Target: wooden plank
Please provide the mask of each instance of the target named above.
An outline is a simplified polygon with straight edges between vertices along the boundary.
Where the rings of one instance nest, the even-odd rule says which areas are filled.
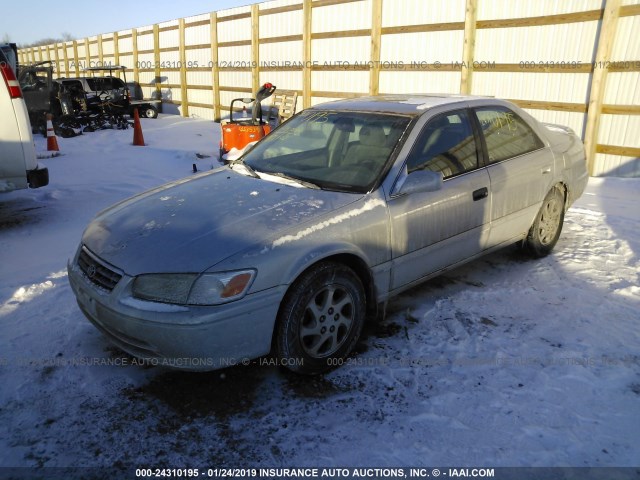
[[[260,44],[266,44],[277,43],[297,41],[303,41],[303,35],[288,35],[286,36],[282,36],[262,38],[260,40]]]
[[[147,54],[154,54],[155,52],[155,50],[153,49],[149,49],[147,50],[138,50],[138,54],[140,55]]]
[[[618,105],[606,104],[602,106],[601,114],[623,115],[640,115],[640,105]]]
[[[210,20],[208,19],[204,20],[196,21],[185,23],[185,28],[186,28],[209,25],[210,24]]]
[[[209,85],[187,85],[187,87],[186,88],[190,90],[194,90],[211,91],[211,86]]]
[[[549,62],[534,64],[523,64],[519,63],[513,64],[507,63],[501,64],[501,63],[481,65],[474,66],[475,71],[499,72],[500,73],[588,73],[593,72],[593,65],[590,63],[574,63],[568,62],[563,65],[562,63],[554,64]]]
[[[159,25],[154,23],[153,28],[154,54],[154,79],[155,87],[156,91],[155,96],[156,99],[162,99],[161,80],[160,53],[160,38]]]
[[[636,4],[634,5],[626,5],[621,7],[620,12],[620,17],[635,16],[636,16],[640,15],[640,4]]]
[[[181,97],[181,101],[183,102],[182,115],[184,117],[189,117],[189,104],[188,99],[187,76],[187,67],[185,45],[186,41],[185,34],[185,23],[184,18],[179,18],[179,55],[180,65]]]
[[[314,40],[325,39],[342,38],[346,38],[366,36],[371,36],[371,29],[359,29],[357,30],[353,30],[335,31],[329,32],[311,33],[311,39]]]
[[[74,64],[74,68],[76,76],[80,76],[80,68],[78,50],[78,45],[76,40],[73,40],[72,44],[73,46],[73,53],[74,57],[73,60]]]
[[[259,51],[260,47],[259,38],[259,5],[254,3],[251,7],[251,50],[252,68],[251,66],[252,75],[252,86],[254,94],[256,94],[260,88],[260,77],[259,58],[260,60]]]
[[[179,25],[177,26],[171,26],[159,27],[159,32],[164,32],[176,30],[179,30]]]
[[[589,94],[587,118],[584,137],[586,155],[589,175],[593,175],[594,171],[596,152],[599,130],[599,122],[604,94],[606,86],[607,68],[596,68],[592,74],[591,87]],[[596,65],[600,63],[609,61],[611,54],[616,32],[620,9],[621,0],[605,0],[604,14],[598,36],[596,42],[597,47],[596,54]]]
[[[244,13],[225,16],[218,16],[217,23],[220,23],[230,21],[238,20],[242,19],[251,18],[251,12],[246,12]]]
[[[212,84],[211,86],[213,95],[214,109],[214,120],[219,121],[221,117],[220,104],[220,92],[219,69],[218,62],[219,64],[218,46],[217,23],[217,13],[213,11],[210,15],[210,37],[211,59],[212,63],[211,74]]]
[[[607,154],[622,156],[631,157],[635,157],[640,158],[640,148],[633,147],[617,146],[598,144],[596,147],[596,153]]]
[[[210,44],[196,44],[194,45],[185,45],[185,50],[189,50],[206,49],[210,48]]]
[[[402,26],[386,27],[382,28],[382,35],[398,34],[417,33],[446,31],[465,30],[465,22],[450,22],[446,23],[430,24],[425,24]]]
[[[329,6],[360,2],[365,0],[316,0],[312,2],[312,6],[313,8],[324,7]]]
[[[69,62],[67,47],[66,41],[64,44],[63,42],[63,54],[65,69],[65,77],[70,77]]]
[[[546,101],[540,101],[516,99],[506,99],[509,101],[523,108],[552,111],[559,111],[583,113],[587,112],[587,105],[583,103],[556,102]]]
[[[311,78],[312,46],[311,38],[312,32],[312,0],[303,0],[303,61],[306,66],[303,71],[303,90],[302,94],[303,102],[303,108],[309,108],[311,105]]]
[[[61,73],[60,63],[59,54],[59,47],[57,43],[54,46],[55,67],[54,73],[55,72],[58,76],[59,77]]]
[[[303,9],[303,4],[295,4],[286,6],[270,8],[261,9],[259,13],[260,16],[263,16],[276,14],[289,12],[298,11]]]
[[[90,43],[88,39],[89,38],[85,38],[85,57],[86,67],[91,67],[92,65],[90,51]]]
[[[132,30],[132,38],[133,60],[133,77],[134,82],[139,83],[139,63],[138,40],[138,36],[137,31],[134,27]]]
[[[113,35],[114,60],[115,65],[120,65],[119,41],[119,36],[118,32],[114,32]],[[119,72],[115,72],[117,77],[119,77]]]
[[[102,66],[104,61],[103,48],[103,43],[102,34],[97,35],[98,47],[98,58],[99,66]]]
[[[219,48],[227,47],[246,46],[251,46],[252,44],[252,40],[250,39],[248,40],[231,41],[223,42],[219,42],[218,45]]]
[[[382,14],[382,0],[372,0],[371,43],[370,54],[371,63],[369,85],[369,93],[376,96],[379,92],[380,72],[381,46]]]
[[[591,10],[587,11],[551,15],[545,16],[527,17],[512,19],[478,20],[477,25],[478,29],[510,28],[517,27],[545,26],[572,23],[579,23],[591,21],[596,21],[602,19],[602,10]]]
[[[164,47],[159,49],[159,52],[163,53],[170,52],[179,52],[180,48],[181,47],[177,46],[175,47]]]
[[[477,0],[466,0],[464,37],[462,57],[466,68],[461,68],[460,94],[470,94],[472,91],[473,67],[473,63],[475,52],[477,13]]]

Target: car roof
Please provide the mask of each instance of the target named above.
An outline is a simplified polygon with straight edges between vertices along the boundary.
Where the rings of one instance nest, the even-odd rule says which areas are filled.
[[[485,100],[492,97],[486,97],[467,95],[453,94],[394,94],[392,95],[366,96],[328,102],[316,105],[312,109],[323,110],[338,110],[401,114],[406,115],[419,116],[429,109],[441,105],[453,104],[475,100]]]

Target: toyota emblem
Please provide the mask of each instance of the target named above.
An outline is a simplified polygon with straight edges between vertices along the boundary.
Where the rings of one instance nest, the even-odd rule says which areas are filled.
[[[90,265],[87,269],[86,275],[87,273],[88,278],[93,278],[95,275],[97,270],[95,265]]]

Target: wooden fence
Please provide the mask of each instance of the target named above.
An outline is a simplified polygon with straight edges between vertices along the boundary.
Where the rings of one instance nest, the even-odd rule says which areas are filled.
[[[297,90],[301,108],[330,99],[373,94],[415,91],[493,95],[508,98],[545,121],[568,124],[584,137],[590,174],[640,175],[640,0],[537,0],[452,0],[444,3],[438,0],[279,0],[62,43],[19,50],[21,64],[51,60],[59,76],[79,76],[86,66],[125,64],[130,79],[142,83],[148,96],[154,92],[181,114],[219,119],[227,110],[231,97],[251,95],[267,79],[281,88]]]

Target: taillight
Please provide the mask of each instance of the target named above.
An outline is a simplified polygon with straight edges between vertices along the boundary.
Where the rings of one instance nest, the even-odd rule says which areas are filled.
[[[12,69],[6,62],[0,61],[0,68],[2,72],[2,75],[8,88],[11,98],[22,98],[22,92],[18,81]]]

